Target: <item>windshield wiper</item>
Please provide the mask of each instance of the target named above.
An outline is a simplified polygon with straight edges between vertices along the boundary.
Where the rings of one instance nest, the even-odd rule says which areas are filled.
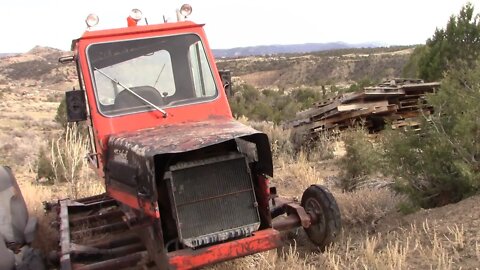
[[[167,112],[154,104],[146,99],[142,97],[136,93],[128,87],[124,85],[117,80],[111,77],[99,69],[95,67],[94,66],[94,70],[98,71],[101,74],[112,81],[113,82],[122,87],[133,95],[138,98],[144,102],[157,110],[162,113],[164,118],[168,117],[167,116]]]

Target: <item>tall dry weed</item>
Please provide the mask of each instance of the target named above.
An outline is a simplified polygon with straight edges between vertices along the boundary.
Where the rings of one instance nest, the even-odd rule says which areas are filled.
[[[93,175],[90,171],[86,158],[88,151],[88,139],[79,130],[77,125],[68,125],[62,137],[52,142],[51,149],[51,165],[54,171],[56,185],[57,184],[65,180],[68,184],[69,194],[71,198],[75,198],[87,196],[93,193],[97,193],[102,190],[99,184],[91,185]]]

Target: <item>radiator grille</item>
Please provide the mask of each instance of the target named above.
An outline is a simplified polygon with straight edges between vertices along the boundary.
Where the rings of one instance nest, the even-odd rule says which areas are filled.
[[[176,212],[179,238],[186,246],[195,247],[236,237],[248,235],[259,228],[260,221],[250,173],[245,157],[238,154],[216,158],[179,164],[171,167],[171,183],[174,205]]]

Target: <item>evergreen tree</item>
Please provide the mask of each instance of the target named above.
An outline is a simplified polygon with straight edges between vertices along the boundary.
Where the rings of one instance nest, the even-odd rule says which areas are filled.
[[[417,76],[428,81],[440,80],[443,76],[444,72],[449,69],[454,69],[460,65],[460,63],[466,63],[471,68],[480,55],[480,14],[475,14],[473,5],[470,2],[463,7],[457,16],[451,16],[445,28],[436,30],[433,36],[427,40],[426,45],[421,47],[415,51],[405,69],[403,74],[412,75],[413,70]]]
[[[393,132],[385,141],[385,158],[390,166],[390,173],[395,177],[397,190],[409,195],[413,203],[424,208],[440,206],[449,203],[455,202],[480,191],[480,105],[480,62],[472,69],[469,64],[458,64],[457,68],[448,71],[440,89],[437,94],[428,96],[428,103],[434,106],[436,112],[423,120],[421,136],[413,130],[402,133]]]

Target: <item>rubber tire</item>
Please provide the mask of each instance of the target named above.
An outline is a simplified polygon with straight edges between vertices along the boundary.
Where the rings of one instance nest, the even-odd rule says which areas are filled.
[[[305,231],[311,241],[322,251],[332,243],[333,243],[340,233],[341,229],[341,217],[339,208],[334,197],[327,188],[319,185],[312,185],[305,190],[302,196],[301,205],[308,212],[314,212],[319,218],[318,222],[305,229]]]

